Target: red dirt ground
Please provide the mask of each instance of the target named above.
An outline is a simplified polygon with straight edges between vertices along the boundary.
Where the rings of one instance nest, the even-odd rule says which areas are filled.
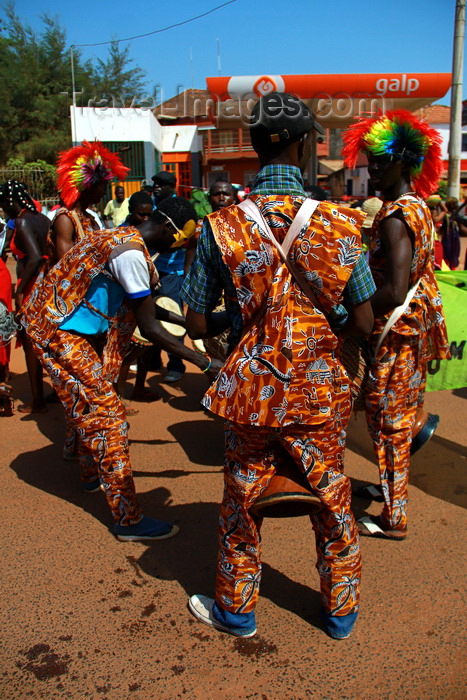
[[[31,698],[122,700],[233,700],[372,699],[466,698],[465,607],[466,407],[467,390],[429,394],[425,406],[442,416],[437,434],[413,459],[410,491],[410,530],[406,542],[362,539],[364,566],[361,613],[352,637],[339,643],[328,638],[319,625],[318,577],[314,567],[314,539],[307,518],[265,521],[263,533],[263,586],[257,614],[259,636],[250,640],[234,640],[195,621],[186,609],[187,596],[195,592],[213,594],[216,553],[216,521],[222,490],[222,423],[201,411],[198,403],[207,381],[198,370],[190,370],[177,386],[164,385],[159,374],[150,375],[150,385],[160,389],[164,399],[152,404],[132,404],[141,411],[131,419],[131,456],[140,500],[146,514],[177,521],[181,533],[174,539],[153,544],[119,543],[111,534],[111,518],[102,493],[82,493],[76,464],[61,459],[64,427],[61,405],[50,405],[49,414],[0,418],[2,454],[2,551],[0,696],[6,700]],[[350,423],[347,472],[357,480],[376,481],[376,470],[362,415]],[[30,398],[21,350],[13,352],[12,381],[18,401]],[[378,512],[378,505],[355,501],[357,514]]]
[[[160,390],[163,400],[150,404],[132,404],[141,411],[130,419],[131,455],[138,494],[145,513],[179,523],[181,533],[174,539],[151,544],[117,542],[111,531],[111,518],[102,493],[88,494],[82,492],[76,463],[62,461],[64,423],[61,405],[51,405],[47,415],[0,417],[2,554],[0,600],[0,699],[5,700],[42,699],[103,700],[386,700],[462,700],[466,699],[465,592],[465,536],[467,496],[467,389],[427,394],[425,406],[442,417],[435,437],[412,459],[408,539],[400,543],[362,538],[363,568],[361,612],[352,637],[340,642],[329,639],[320,627],[318,577],[314,565],[314,538],[307,518],[265,521],[263,528],[263,581],[257,613],[258,637],[240,641],[199,624],[186,610],[187,597],[194,593],[213,594],[216,557],[216,523],[222,491],[223,423],[200,410],[199,400],[207,385],[205,376],[192,366],[178,386],[164,385],[159,374],[150,375],[150,385]],[[378,481],[371,446],[362,414],[350,419],[346,464],[348,474],[357,482]],[[15,350],[12,359],[12,382],[17,403],[31,399],[22,351]],[[379,504],[354,500],[355,515],[379,512]]]

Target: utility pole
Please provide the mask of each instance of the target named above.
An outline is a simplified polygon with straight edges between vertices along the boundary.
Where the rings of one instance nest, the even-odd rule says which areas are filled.
[[[462,118],[463,61],[465,24],[466,16],[466,0],[456,0],[454,36],[452,77],[450,123],[450,137],[448,153],[449,159],[447,190],[448,197],[459,197],[460,175],[460,165],[462,130],[461,124]]]

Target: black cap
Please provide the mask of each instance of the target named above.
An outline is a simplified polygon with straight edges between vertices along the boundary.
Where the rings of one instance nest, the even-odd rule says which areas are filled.
[[[284,143],[291,142],[299,139],[313,128],[323,135],[325,132],[322,126],[316,122],[308,106],[294,95],[278,92],[272,92],[262,97],[254,106],[250,118],[250,131],[256,142],[260,141],[265,144]]]
[[[160,171],[154,175],[152,179],[155,184],[156,180],[160,185],[164,186],[165,185],[169,185],[175,187],[176,185],[176,179],[175,175],[171,172],[167,171]]]

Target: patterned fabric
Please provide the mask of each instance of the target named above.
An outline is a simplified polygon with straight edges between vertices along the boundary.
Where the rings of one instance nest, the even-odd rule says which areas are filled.
[[[262,520],[250,516],[249,509],[267,485],[280,461],[292,459],[306,475],[314,493],[323,502],[323,510],[311,519],[316,536],[317,568],[320,577],[323,606],[329,614],[344,615],[358,610],[361,561],[357,528],[350,508],[351,496],[350,481],[343,473],[343,457],[345,446],[345,428],[349,417],[350,405],[345,397],[341,402],[335,404],[336,410],[326,423],[315,427],[295,425],[280,429],[256,428],[230,423],[226,423],[226,449],[224,473],[225,489],[220,518],[218,568],[216,583],[216,600],[222,608],[236,613],[253,611],[257,601],[261,577],[260,548],[260,532]]]
[[[421,359],[445,359],[449,357],[449,349],[440,293],[434,273],[433,246],[433,227],[431,213],[422,198],[406,195],[393,202],[385,202],[373,225],[370,243],[370,268],[378,289],[383,285],[386,260],[378,233],[379,225],[384,218],[395,215],[402,219],[413,233],[413,256],[410,273],[409,286],[411,287],[421,278],[420,284],[408,309],[392,328],[392,332],[406,336],[416,336],[420,344]],[[390,313],[385,316],[376,319],[373,334],[380,334]]]
[[[115,377],[112,359],[104,350],[102,357],[84,337],[58,329],[46,347],[36,342],[34,344],[35,351],[49,375],[65,410],[68,424],[79,437],[80,467],[82,482],[90,482],[100,478],[115,522],[121,525],[131,525],[141,521],[142,514],[136,499],[135,488],[130,465],[125,410],[113,387]]]
[[[181,298],[190,308],[199,313],[207,313],[215,309],[219,304],[224,292],[225,305],[231,326],[229,337],[229,343],[233,345],[240,339],[243,326],[243,321],[234,286],[228,267],[224,263],[216,243],[208,220],[204,219],[202,231],[197,244],[196,253],[192,264],[187,274],[180,293]]]
[[[338,341],[323,314],[313,307],[280,259],[276,250],[255,222],[237,207],[229,207],[212,214],[208,218],[224,261],[230,271],[247,331],[229,357],[220,374],[203,399],[205,407],[233,422],[278,427],[294,423],[314,425],[324,422],[331,413],[334,400],[349,396],[349,380],[335,353]],[[344,288],[361,253],[359,227],[364,219],[364,213],[337,207],[324,201],[315,212],[310,226],[303,229],[292,246],[290,257],[311,284],[326,314],[341,301]],[[263,210],[267,210],[274,235],[282,242],[302,202],[301,198],[252,196],[252,200]],[[259,322],[255,322],[267,304],[267,311]]]
[[[365,401],[366,418],[378,463],[384,499],[382,519],[389,528],[405,530],[407,526],[407,489],[409,477],[410,448],[417,407],[423,404],[427,362],[431,358],[449,358],[449,350],[440,294],[433,270],[432,229],[431,215],[423,200],[410,196],[404,196],[393,202],[386,202],[375,220],[372,232],[370,255],[370,265],[378,288],[383,284],[385,260],[384,251],[378,238],[378,225],[384,217],[394,215],[402,216],[414,235],[414,251],[410,274],[410,286],[414,285],[421,276],[422,280],[408,309],[392,328],[384,340],[371,371]],[[374,347],[388,316],[376,320],[371,339]]]
[[[31,339],[37,344],[46,347],[53,337],[57,329],[83,299],[92,281],[103,269],[112,251],[118,246],[134,247],[143,250],[148,266],[150,277],[154,269],[150,256],[137,229],[131,227],[93,231],[72,247],[36,286],[28,301],[22,308],[23,314],[22,323]],[[106,352],[106,362],[112,369],[111,373],[115,380],[118,375],[122,360],[137,322],[125,301],[117,313],[107,334]]]
[[[118,247],[143,249],[150,275],[155,270],[138,230],[130,228],[91,232],[74,245],[37,284],[28,302],[24,305],[22,323],[31,339],[36,353],[50,377],[65,410],[67,421],[67,447],[74,447],[75,433],[78,438],[81,474],[84,481],[92,481],[100,476],[115,522],[124,525],[136,524],[141,518],[141,512],[137,504],[128,453],[127,428],[124,409],[113,387],[118,376],[125,351],[136,325],[133,315],[124,302],[121,306],[107,333],[93,338],[87,338],[58,329],[60,325],[82,301],[93,280],[100,274],[111,254]]]
[[[232,347],[239,341],[242,333],[243,321],[233,282],[228,268],[223,262],[212,232],[209,220],[205,217],[202,232],[198,239],[197,252],[183,287],[181,296],[190,308],[200,313],[211,312],[218,304],[225,289],[225,303],[231,325],[229,343]],[[261,169],[255,180],[254,187],[251,194],[283,195],[292,194],[297,202],[306,198],[300,170],[294,166],[282,165],[267,165]],[[343,298],[346,304],[359,304],[372,296],[376,289],[363,253],[357,261],[345,288]],[[339,304],[333,308],[328,317],[334,329],[338,329],[346,322],[347,312],[343,305]],[[271,228],[275,228],[275,211],[268,205],[263,208],[262,213]]]
[[[219,377],[206,395],[203,404],[229,419],[226,425],[225,488],[220,517],[216,600],[221,608],[234,613],[253,611],[257,601],[261,575],[260,552],[260,521],[251,517],[248,510],[267,485],[280,461],[290,458],[305,475],[325,508],[313,518],[323,605],[327,612],[343,616],[358,609],[361,564],[357,529],[350,508],[350,482],[341,472],[351,403],[349,381],[335,354],[337,339],[322,313],[311,305],[280,260],[276,250],[254,222],[236,207],[229,207],[209,216],[199,240],[196,258],[202,269],[193,266],[182,291],[189,306],[202,313],[214,309],[224,288],[226,307],[234,326],[233,309],[240,309],[239,336],[243,327],[247,331],[230,356]],[[342,300],[343,291],[361,254],[359,229],[365,214],[322,202],[313,216],[311,225],[302,230],[292,248],[292,259],[311,284],[328,314]],[[305,196],[298,169],[269,166],[259,173],[263,181],[256,181],[252,198],[260,208],[278,241],[282,242]],[[196,308],[204,292],[196,286],[199,280],[208,283],[209,307]],[[291,175],[295,182],[276,195],[273,188],[282,186],[278,180]],[[268,307],[260,320],[261,307]]]
[[[48,242],[49,268],[55,265],[59,258],[56,249],[56,244],[53,229],[54,223],[59,215],[65,215],[69,218],[74,228],[74,231],[72,239],[73,244],[74,244],[89,234],[95,232],[95,228],[91,219],[80,211],[72,209],[61,208],[56,211],[52,224],[51,230],[49,231]]]
[[[365,395],[365,405],[367,422],[377,459],[384,502],[382,518],[386,525],[393,529],[407,530],[407,490],[409,478],[410,450],[417,409],[423,403],[426,380],[427,363],[421,359],[417,339],[394,334],[390,334],[383,342],[378,354],[377,363],[370,371],[368,389]]]

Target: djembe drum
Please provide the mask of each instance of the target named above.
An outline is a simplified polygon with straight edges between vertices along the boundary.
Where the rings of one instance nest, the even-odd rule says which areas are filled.
[[[412,433],[412,440],[410,452],[411,455],[415,454],[433,435],[438,425],[440,419],[438,415],[428,413],[423,407],[419,407],[416,414],[414,427]]]
[[[132,364],[136,363],[148,348],[153,344],[142,336],[138,327],[136,327],[133,334],[129,345],[124,358],[123,363],[126,364]]]
[[[289,461],[284,461],[278,467],[274,475],[259,497],[250,508],[250,513],[256,517],[270,517],[274,518],[295,517],[314,514],[320,511],[323,506],[318,497],[312,493],[310,486],[306,478],[297,465]]]
[[[124,364],[133,364],[142,356],[147,349],[153,345],[152,343],[142,336],[138,327],[136,327],[131,339],[130,343],[124,359]],[[160,296],[154,300],[155,305],[182,316],[182,312],[178,303],[168,297]],[[185,328],[181,325],[157,319],[156,322],[169,333],[175,337],[180,338],[185,335]]]

